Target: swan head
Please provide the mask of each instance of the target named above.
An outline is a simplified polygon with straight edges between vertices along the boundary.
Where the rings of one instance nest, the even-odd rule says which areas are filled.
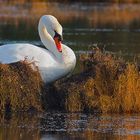
[[[40,22],[40,23],[44,23],[42,24],[46,27],[47,31],[54,41],[58,51],[61,52],[62,52],[62,45],[61,43],[63,39],[62,34],[62,27],[58,21],[54,16],[50,15],[45,15],[41,17]]]
[[[55,33],[54,40],[57,48],[59,52],[62,52],[62,43],[61,43],[63,39],[62,36],[55,31]]]

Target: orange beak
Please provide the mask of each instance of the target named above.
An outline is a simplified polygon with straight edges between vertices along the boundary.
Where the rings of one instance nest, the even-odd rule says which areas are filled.
[[[62,49],[61,42],[58,37],[54,37],[54,40],[57,48],[59,52],[62,52]]]

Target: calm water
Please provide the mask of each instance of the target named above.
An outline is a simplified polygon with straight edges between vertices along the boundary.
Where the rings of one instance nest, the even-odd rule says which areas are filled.
[[[61,3],[62,4],[56,3],[47,3],[43,2],[27,3],[21,2],[0,2],[0,44],[12,43],[17,42],[22,42],[31,43],[37,45],[42,45],[39,38],[37,29],[38,21],[41,15],[47,14],[51,14],[57,17],[63,27],[64,37],[64,43],[73,49],[77,52],[82,52],[88,49],[93,46],[98,46],[114,53],[120,54],[128,58],[132,57],[136,55],[140,58],[140,4],[111,4],[107,3],[103,4],[103,3],[97,4],[99,3],[93,4],[71,3],[67,4]]]
[[[125,139],[131,140],[140,138],[140,115],[109,115],[85,114],[75,113],[71,114],[61,113],[47,113],[45,114],[24,114],[14,115],[7,117],[1,116],[0,125],[0,140],[80,140],[78,139],[85,140],[94,140],[92,139],[101,140],[118,140],[122,139],[127,140]]]
[[[34,3],[14,2],[0,2],[0,44],[14,43],[16,42],[31,43],[35,45],[42,46],[38,34],[37,29],[38,21],[41,15],[47,14],[51,14],[57,17],[64,29],[64,43],[73,49],[77,53],[75,54],[83,53],[93,46],[99,46],[100,48],[104,48],[108,51],[123,56],[127,59],[132,59],[136,55],[140,61],[140,4],[122,4],[118,5],[114,4],[100,4],[72,3],[68,4],[50,3],[42,3],[38,2]],[[107,115],[101,116],[96,114],[92,115],[80,114],[51,113],[47,113],[45,114],[22,114],[9,116],[7,117],[0,115],[0,140],[47,140],[45,139],[54,140],[83,139],[87,140],[98,139],[105,139],[109,140],[116,139],[140,139],[140,115]]]

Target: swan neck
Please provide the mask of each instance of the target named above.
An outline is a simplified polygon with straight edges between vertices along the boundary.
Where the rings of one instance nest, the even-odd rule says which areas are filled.
[[[51,28],[49,26],[49,25],[44,23],[42,19],[39,21],[38,30],[41,41],[43,44],[48,50],[48,51],[54,55],[57,61],[58,60],[60,63],[62,60],[62,56],[60,52],[58,52],[58,51],[55,44],[54,40],[50,34],[49,34],[47,29]]]

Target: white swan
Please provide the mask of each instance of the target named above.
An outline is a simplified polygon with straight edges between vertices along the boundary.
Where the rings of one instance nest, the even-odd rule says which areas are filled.
[[[45,15],[43,16],[42,16],[39,22],[38,29],[41,40],[44,45],[47,49],[41,48],[37,46],[35,46],[31,44],[24,44],[20,43],[14,44],[9,44],[0,46],[0,63],[7,64],[23,60],[25,60],[25,57],[29,62],[33,60],[38,67],[43,81],[46,83],[52,82],[62,77],[63,77],[72,72],[75,66],[76,62],[76,58],[74,53],[70,48],[63,44],[61,44],[62,34],[62,27],[54,16],[49,15]]]

